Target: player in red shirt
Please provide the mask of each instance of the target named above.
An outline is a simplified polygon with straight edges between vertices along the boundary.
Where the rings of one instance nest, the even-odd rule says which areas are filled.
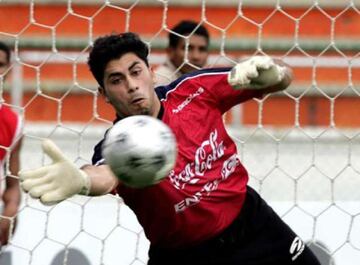
[[[2,194],[0,192],[3,204],[2,210],[0,213],[0,247],[7,244],[11,233],[11,229],[15,227],[15,223],[10,222],[14,216],[15,218],[20,202],[20,194],[19,183],[17,179],[13,177],[18,175],[20,161],[19,156],[21,141],[21,118],[7,106],[0,102],[0,180],[6,177],[6,185]],[[10,62],[10,50],[4,43],[0,42],[0,74],[5,79]],[[12,176],[4,176],[5,170],[5,163],[9,160],[9,169]]]
[[[178,155],[175,167],[163,181],[155,185],[139,189],[130,188],[120,183],[113,175],[101,155],[102,140],[95,148],[92,165],[87,165],[79,169],[70,161],[66,159],[54,144],[48,140],[44,142],[43,149],[55,160],[53,165],[20,174],[23,181],[22,185],[25,190],[45,203],[55,203],[76,194],[98,195],[110,192],[115,188],[118,193],[135,213],[151,243],[149,254],[149,264],[249,264],[275,265],[300,264],[319,265],[318,261],[307,247],[254,190],[247,186],[248,174],[238,158],[236,146],[225,130],[222,115],[233,106],[255,97],[261,97],[265,94],[285,89],[291,83],[291,70],[279,62],[265,56],[255,56],[231,68],[206,69],[185,75],[167,86],[159,86],[154,91],[155,76],[147,61],[148,51],[147,47],[133,32],[102,37],[95,42],[89,58],[89,66],[100,86],[99,91],[116,110],[118,120],[131,115],[149,115],[160,119],[172,128],[178,143]]]

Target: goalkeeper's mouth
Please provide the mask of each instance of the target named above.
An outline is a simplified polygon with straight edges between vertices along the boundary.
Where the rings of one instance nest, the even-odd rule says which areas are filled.
[[[136,98],[132,100],[131,99],[131,104],[136,105],[140,104],[146,100],[145,98]]]

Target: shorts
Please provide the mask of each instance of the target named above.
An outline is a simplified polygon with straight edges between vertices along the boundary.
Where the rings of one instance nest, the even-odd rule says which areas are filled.
[[[257,192],[248,186],[245,202],[239,215],[228,228],[219,235],[214,238],[192,247],[179,249],[172,249],[162,248],[151,245],[149,252],[149,260],[148,265],[230,265],[234,264],[239,265],[320,265],[320,263],[312,252],[290,228],[282,220],[265,201],[261,198]]]

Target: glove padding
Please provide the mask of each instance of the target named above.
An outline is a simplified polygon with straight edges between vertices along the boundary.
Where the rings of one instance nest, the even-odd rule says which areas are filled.
[[[29,170],[24,172],[20,172],[19,175],[21,182],[21,187],[33,197],[36,198],[40,198],[41,202],[45,204],[52,204],[68,198],[76,194],[88,195],[90,188],[90,179],[88,175],[67,158],[64,155],[56,145],[51,140],[47,139],[42,142],[42,147],[45,153],[53,160],[53,164],[49,165],[33,170]]]
[[[238,64],[232,69],[228,75],[228,83],[235,89],[261,89],[273,86],[281,82],[285,76],[286,68],[282,66],[276,65],[273,59],[267,56],[255,56],[247,60]]]

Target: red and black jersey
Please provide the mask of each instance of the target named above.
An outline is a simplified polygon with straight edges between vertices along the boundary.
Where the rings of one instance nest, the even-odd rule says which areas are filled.
[[[156,91],[162,105],[162,110],[159,118],[171,128],[175,134],[178,146],[178,154],[175,166],[166,179],[158,184],[140,189],[130,188],[124,185],[119,185],[117,191],[129,207],[133,210],[144,229],[146,235],[152,244],[160,246],[173,247],[183,247],[201,242],[213,237],[223,231],[238,216],[244,201],[248,176],[237,155],[236,145],[227,133],[223,121],[223,114],[233,106],[252,98],[261,96],[261,92],[254,90],[235,90],[227,83],[228,68],[219,68],[215,69],[206,69],[186,75],[166,86],[157,87]],[[93,159],[94,164],[102,161],[101,142],[95,148],[95,153]]]

